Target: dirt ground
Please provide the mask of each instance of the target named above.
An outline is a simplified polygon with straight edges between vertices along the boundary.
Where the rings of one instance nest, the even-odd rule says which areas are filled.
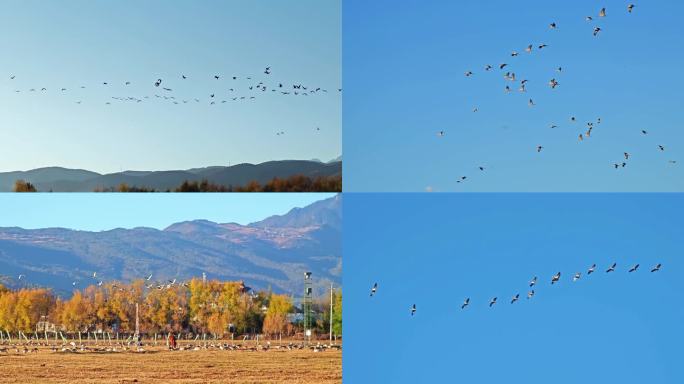
[[[55,352],[46,347],[40,347],[37,352],[26,353],[9,350],[0,353],[0,383],[160,383],[342,383],[342,352],[338,350],[324,350],[316,352],[310,349],[295,350],[275,349],[254,351],[209,349],[169,351],[162,347],[150,347],[143,352],[122,351],[114,352]]]

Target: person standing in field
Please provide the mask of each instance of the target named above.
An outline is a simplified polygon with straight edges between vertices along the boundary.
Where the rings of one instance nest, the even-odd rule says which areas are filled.
[[[169,335],[169,345],[171,349],[176,349],[176,339],[174,334],[172,333],[170,334]]]

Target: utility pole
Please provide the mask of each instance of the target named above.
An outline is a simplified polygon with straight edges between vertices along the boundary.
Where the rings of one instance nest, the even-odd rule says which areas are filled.
[[[330,332],[329,334],[330,344],[332,344],[333,335],[332,337],[333,328],[333,283],[331,283],[330,304]]]

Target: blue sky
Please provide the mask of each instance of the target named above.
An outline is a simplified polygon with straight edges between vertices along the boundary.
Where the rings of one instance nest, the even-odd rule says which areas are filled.
[[[245,224],[261,220],[272,215],[284,214],[294,207],[303,207],[315,202],[335,195],[324,193],[248,193],[214,194],[144,194],[105,194],[85,193],[63,194],[6,194],[0,194],[0,205],[2,212],[0,216],[0,227],[20,227],[28,229],[56,227],[93,231],[109,230],[115,228],[149,227],[162,229],[174,223],[188,220],[203,219],[221,223],[234,222]]]
[[[679,351],[684,340],[681,325],[684,321],[681,294],[684,290],[681,238],[684,196],[674,194],[351,194],[345,195],[345,322],[344,379],[349,382],[425,383],[434,382],[552,382],[681,383],[684,377]],[[510,305],[510,298],[518,292],[524,298],[530,278],[539,276],[535,297]],[[550,285],[551,276],[560,270],[562,279],[557,285]],[[585,272],[592,263],[598,264],[598,272],[586,277]],[[368,297],[373,282],[380,284],[376,297]],[[649,268],[657,263],[663,263],[662,271],[650,274]],[[471,306],[462,311],[460,307],[465,297],[471,297]],[[605,269],[617,261],[617,272],[606,275]],[[584,273],[580,280],[573,283],[571,277],[577,270]],[[493,295],[500,301],[491,310],[487,305]],[[626,271],[634,263],[642,264],[635,274]],[[414,302],[419,312],[412,318],[408,310]]]
[[[350,191],[422,191],[429,186],[438,191],[684,191],[684,136],[680,94],[684,80],[678,73],[684,65],[684,28],[680,19],[684,11],[684,2],[657,0],[637,3],[632,14],[627,14],[627,2],[570,1],[438,1],[434,0],[378,1],[348,0],[343,6],[343,32],[345,188]],[[600,116],[602,123],[594,127],[591,138],[580,143],[577,136],[587,130],[586,122],[595,122]],[[622,161],[625,150],[632,155],[626,168],[616,170],[610,165]],[[485,64],[509,63],[509,68],[484,71]],[[503,80],[504,72],[516,72],[516,84]],[[517,92],[521,79],[528,79],[526,94]],[[546,84],[554,77],[560,84],[554,91]],[[600,7],[607,7],[607,18],[598,18]],[[594,25],[603,28],[598,37],[591,36]],[[527,44],[534,44],[533,54],[523,52]],[[516,91],[506,94],[503,89],[507,83]],[[456,182],[461,175],[469,177],[465,183]],[[530,97],[537,105],[531,108],[526,105]],[[558,23],[556,31],[549,28],[550,22]],[[463,75],[469,69],[475,73],[470,78]],[[509,56],[514,49],[519,52],[518,58]],[[542,51],[537,50],[539,44],[549,44]],[[665,152],[659,152],[657,145],[665,145]],[[445,137],[437,137],[437,131],[445,131]],[[578,118],[575,124],[570,123],[570,116]],[[537,154],[537,144],[545,148]],[[591,14],[593,22],[584,21]]]
[[[0,171],[24,170],[45,166],[61,166],[107,172],[126,170],[165,170],[286,159],[319,159],[326,161],[341,155],[341,96],[337,90],[341,85],[341,1],[303,0],[291,3],[272,0],[188,1],[166,0],[134,1],[72,0],[56,2],[27,1],[1,1],[3,11],[0,15],[0,48],[4,53],[0,68],[0,150],[3,158]],[[269,86],[282,82],[290,91],[294,83],[326,88],[330,91],[309,96],[280,95],[269,90],[252,101],[231,101],[231,96],[253,95],[247,87],[263,80]],[[146,100],[140,103],[118,102],[109,98],[130,96]],[[155,98],[154,94],[178,97],[179,105]],[[158,77],[173,92],[167,92],[153,86]],[[215,93],[216,105],[209,105],[210,93]],[[271,67],[271,76],[262,73],[267,65]],[[222,76],[218,81],[212,78],[216,74]]]

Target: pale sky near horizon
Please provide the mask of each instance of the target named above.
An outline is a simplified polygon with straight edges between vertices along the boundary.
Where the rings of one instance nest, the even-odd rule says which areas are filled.
[[[86,169],[103,173],[125,170],[166,170],[287,159],[319,159],[325,162],[341,155],[341,28],[341,1],[304,0],[295,2],[233,0],[227,1],[134,1],[70,0],[57,2],[27,1],[0,1],[0,48],[5,53],[0,64],[0,149],[3,159],[0,172],[55,166]],[[329,90],[307,95],[281,95],[280,90],[294,92],[294,84]],[[135,97],[143,102],[122,102],[111,97]],[[267,92],[247,88],[263,81],[267,87]],[[158,77],[163,80],[160,87],[153,86]],[[155,96],[177,97],[167,100]],[[245,95],[246,100],[231,100]],[[270,75],[263,73],[270,66]]]
[[[273,215],[283,215],[295,207],[304,207],[318,201],[333,197],[335,193],[237,193],[139,194],[63,193],[17,194],[2,193],[0,197],[0,206],[2,210],[0,217],[0,227],[20,227],[26,229],[51,228],[56,227],[90,231],[100,231],[121,228],[147,227],[161,229],[178,222],[202,219],[220,223],[236,222],[243,225],[262,220]]]

